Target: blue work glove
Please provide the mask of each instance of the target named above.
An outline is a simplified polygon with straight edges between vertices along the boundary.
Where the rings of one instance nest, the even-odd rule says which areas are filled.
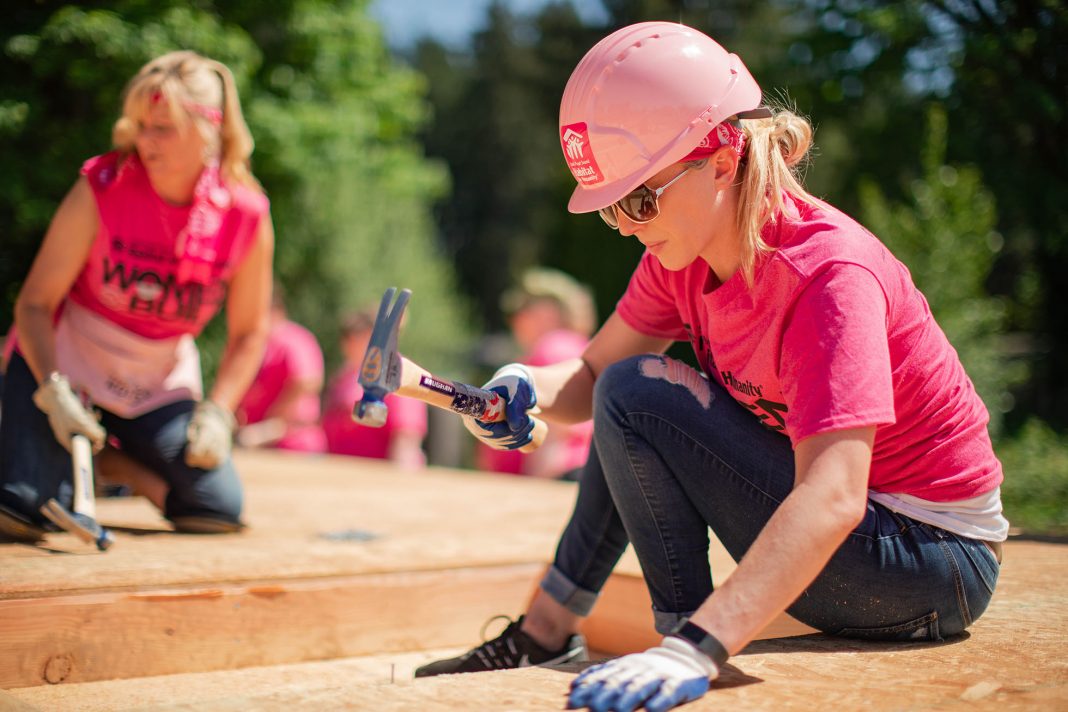
[[[499,393],[506,401],[505,420],[494,423],[485,423],[471,417],[463,417],[465,426],[476,438],[490,447],[499,450],[516,450],[528,445],[532,440],[532,433],[535,423],[528,412],[537,404],[532,375],[527,367],[516,363],[506,365],[499,369],[482,388]]]
[[[707,692],[709,685],[719,674],[717,666],[709,657],[685,640],[668,635],[658,646],[641,653],[627,655],[587,669],[572,681],[568,704],[569,709],[588,707],[596,712],[629,712],[643,706],[650,712],[660,712],[699,698]]]

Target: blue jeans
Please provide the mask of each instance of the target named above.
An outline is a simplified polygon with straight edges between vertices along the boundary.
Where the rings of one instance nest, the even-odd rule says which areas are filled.
[[[690,376],[673,383],[663,377],[665,357],[650,355],[628,359],[610,367],[598,378],[594,395],[595,448],[581,477],[575,509],[561,538],[553,565],[540,585],[547,594],[576,614],[587,615],[629,540],[634,546],[652,599],[657,630],[664,634],[698,608],[712,592],[708,532],[709,526],[735,560],[740,560],[794,485],[794,454],[788,438],[765,427],[722,388],[680,363]],[[987,545],[899,515],[869,500],[866,515],[810,586],[787,610],[793,617],[828,634],[882,640],[937,640],[963,631],[986,610],[998,577],[999,565]]]
[[[165,517],[201,516],[237,523],[241,512],[243,493],[237,473],[230,459],[211,471],[190,467],[183,462],[187,428],[195,402],[187,400],[170,404],[130,420],[103,410],[101,421],[108,433],[119,440],[123,452],[159,474],[170,486],[164,513]],[[13,354],[5,379],[0,427],[0,503],[41,525],[46,520],[39,512],[40,505],[54,497],[64,506],[71,507],[73,498],[70,454],[56,439],[45,415],[31,400],[38,384],[24,359],[18,354]]]

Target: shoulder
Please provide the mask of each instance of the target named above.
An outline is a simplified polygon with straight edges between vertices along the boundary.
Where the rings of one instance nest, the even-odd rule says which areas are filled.
[[[834,265],[849,264],[860,266],[877,277],[888,276],[905,268],[878,238],[855,220],[840,210],[821,201],[813,206],[802,206],[796,219],[786,221],[779,226],[778,245],[773,257],[788,265],[803,282],[810,279]]]
[[[231,183],[226,185],[226,189],[229,193],[232,201],[232,207],[243,214],[257,217],[267,214],[270,208],[269,199],[262,191],[239,183]]]
[[[589,342],[588,338],[577,332],[563,329],[559,329],[548,333],[538,340],[531,350],[526,360],[529,365],[536,366],[551,364],[581,355]]]
[[[290,347],[303,348],[312,348],[317,352],[319,349],[318,341],[314,334],[307,328],[293,321],[287,320],[276,326],[275,338]]]
[[[79,174],[84,176],[95,194],[101,193],[120,183],[124,182],[139,171],[140,164],[135,154],[123,154],[117,151],[113,151],[90,158],[83,163]]]

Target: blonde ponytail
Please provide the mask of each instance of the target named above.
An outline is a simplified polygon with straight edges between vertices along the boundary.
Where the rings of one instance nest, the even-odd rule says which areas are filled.
[[[764,226],[770,221],[778,219],[785,209],[784,193],[813,205],[816,201],[802,186],[802,171],[812,144],[813,130],[807,119],[789,110],[774,109],[773,117],[764,119],[744,120],[740,122],[747,139],[741,178],[741,187],[737,214],[738,228],[742,238],[741,268],[747,284],[752,285],[756,265],[759,257],[772,251],[761,235]]]

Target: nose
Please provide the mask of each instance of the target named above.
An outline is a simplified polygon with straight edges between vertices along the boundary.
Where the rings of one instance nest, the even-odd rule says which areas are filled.
[[[621,210],[616,210],[617,224],[618,222],[617,229],[621,236],[628,237],[634,235],[642,225],[633,221]]]

